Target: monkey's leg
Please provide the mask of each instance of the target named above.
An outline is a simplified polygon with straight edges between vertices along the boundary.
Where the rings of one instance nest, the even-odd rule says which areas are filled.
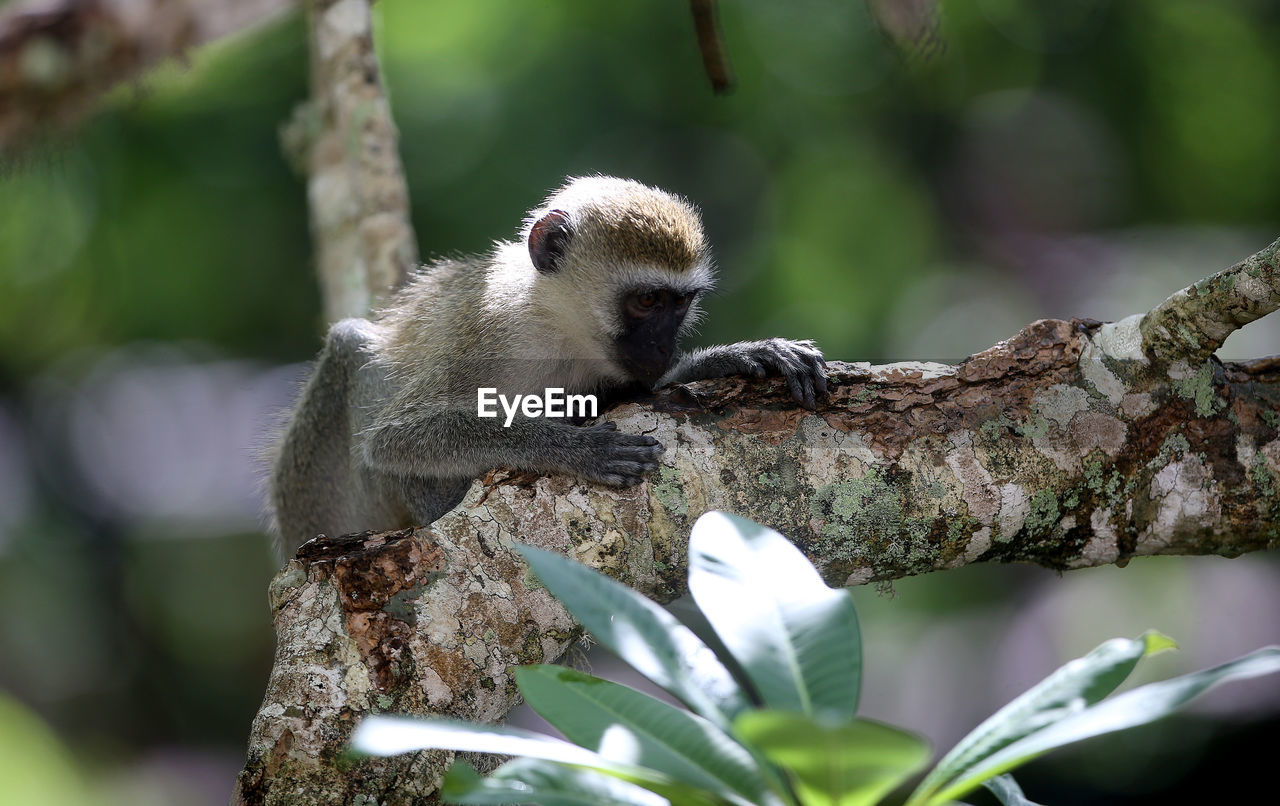
[[[357,481],[351,461],[351,397],[354,378],[359,368],[373,357],[368,347],[372,325],[365,320],[347,319],[333,325],[311,375],[294,410],[286,432],[277,449],[270,482],[270,499],[279,539],[277,547],[282,556],[291,556],[302,543],[321,533],[336,535],[351,529],[354,502],[352,488]]]
[[[412,525],[417,526],[427,526],[457,506],[464,498],[473,480],[469,477],[449,478],[427,478],[414,476],[400,477],[400,491]]]
[[[826,394],[827,387],[822,354],[810,340],[798,341],[778,338],[763,341],[745,342],[699,349],[682,356],[674,367],[659,380],[657,386],[737,375],[764,377],[771,374],[783,376],[794,399],[809,408],[816,408],[816,397]]]

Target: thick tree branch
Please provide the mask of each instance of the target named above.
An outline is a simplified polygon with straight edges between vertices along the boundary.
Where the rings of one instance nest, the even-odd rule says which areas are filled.
[[[46,129],[69,126],[89,111],[101,94],[117,84],[136,77],[164,59],[184,54],[188,49],[271,18],[296,5],[296,0],[25,0],[17,0],[0,9],[0,153]]]
[[[779,381],[719,380],[667,390],[653,400],[625,405],[610,413],[624,430],[654,434],[668,447],[659,472],[646,484],[627,490],[591,487],[564,477],[477,482],[461,506],[427,529],[308,544],[271,584],[278,639],[276,663],[237,789],[239,803],[348,803],[362,796],[387,804],[431,802],[432,785],[449,758],[440,752],[399,759],[340,761],[343,744],[357,718],[371,712],[446,713],[470,719],[498,720],[515,698],[510,666],[557,658],[576,637],[570,618],[529,575],[510,547],[517,540],[571,554],[664,602],[682,593],[689,526],[704,510],[725,509],[777,528],[804,549],[831,582],[857,584],[983,561],[1032,562],[1063,569],[1122,562],[1138,554],[1237,554],[1280,546],[1280,358],[1225,365],[1156,330],[1145,339],[1140,315],[1110,326],[1088,321],[1042,321],[960,364],[831,365],[832,396],[815,412],[792,408]],[[1197,286],[1173,298],[1211,299],[1202,309],[1237,310],[1260,296],[1244,279],[1275,247],[1239,267],[1241,281],[1203,296]],[[1159,320],[1172,301],[1147,316]]]
[[[408,189],[398,154],[398,135],[381,81],[372,36],[369,0],[308,0],[312,98],[299,108],[281,134],[286,150],[306,173],[314,244],[327,322],[368,314],[417,262],[417,246],[410,222]]]

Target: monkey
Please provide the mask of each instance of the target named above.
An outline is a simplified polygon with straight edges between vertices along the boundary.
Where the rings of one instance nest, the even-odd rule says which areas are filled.
[[[521,415],[509,423],[477,416],[476,389],[487,386],[509,396],[556,388],[572,393],[628,394],[673,384],[734,375],[782,375],[793,399],[810,409],[827,390],[823,356],[812,342],[776,338],[677,352],[678,341],[700,318],[699,302],[714,286],[714,268],[699,213],[687,199],[636,181],[598,175],[569,179],[526,216],[516,240],[496,242],[484,256],[443,260],[419,268],[372,318],[347,318],[333,325],[276,450],[268,485],[279,551],[287,558],[312,537],[428,525],[457,506],[476,477],[499,466],[546,474],[571,474],[589,482],[622,487],[637,485],[656,468],[663,446],[652,436],[621,433],[612,422],[585,424]]]

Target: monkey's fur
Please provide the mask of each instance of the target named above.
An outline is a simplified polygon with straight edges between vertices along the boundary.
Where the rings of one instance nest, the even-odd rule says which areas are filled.
[[[710,254],[697,211],[683,199],[629,180],[598,176],[570,180],[527,216],[518,240],[498,242],[487,255],[424,266],[372,320],[350,318],[333,325],[280,445],[270,480],[270,495],[283,553],[290,557],[302,543],[316,536],[429,524],[457,505],[476,476],[501,465],[535,472],[573,474],[592,482],[629,487],[655,469],[662,447],[653,437],[620,433],[612,423],[579,427],[563,420],[517,417],[507,429],[499,419],[481,419],[476,414],[476,387],[493,387],[508,397],[559,387],[569,394],[597,393],[740,374],[785,376],[793,397],[811,408],[826,389],[822,358],[811,342],[774,339],[697,350],[672,361],[678,338],[698,316],[697,299],[713,287]]]

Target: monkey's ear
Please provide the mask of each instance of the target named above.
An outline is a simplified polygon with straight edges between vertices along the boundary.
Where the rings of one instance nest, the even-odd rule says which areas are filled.
[[[532,261],[539,272],[550,274],[558,269],[569,244],[571,233],[569,218],[565,212],[560,210],[552,210],[538,220],[531,229],[528,239],[529,250]]]

